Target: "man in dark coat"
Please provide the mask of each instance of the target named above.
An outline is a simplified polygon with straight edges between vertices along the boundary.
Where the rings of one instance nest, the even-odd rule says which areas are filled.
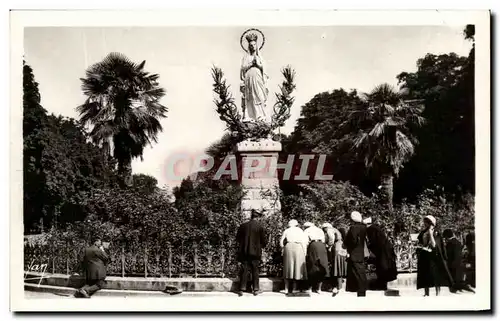
[[[349,255],[348,259],[347,270],[346,290],[349,292],[357,292],[357,297],[362,297],[366,296],[367,284],[367,280],[365,264],[365,250],[366,228],[365,224],[362,223],[362,215],[358,212],[351,212],[351,219],[353,223],[348,231],[344,241],[344,245]]]
[[[257,296],[260,292],[259,287],[259,267],[262,255],[262,249],[266,246],[267,236],[264,228],[258,220],[260,213],[252,209],[251,218],[249,221],[244,223],[239,227],[236,238],[239,246],[238,256],[238,260],[242,265],[240,281],[240,290],[237,295],[242,296],[248,282],[249,272],[251,270],[251,277],[253,284],[253,294]]]
[[[374,261],[376,269],[377,280],[376,281],[376,290],[387,290],[387,283],[397,279],[397,274],[396,257],[393,246],[387,237],[382,228],[378,223],[376,217],[371,217],[364,221],[368,226],[366,231],[367,235],[368,245],[367,243],[368,248],[373,254],[375,256]]]
[[[446,251],[447,265],[451,275],[453,282],[450,286],[450,292],[455,292],[464,290],[474,292],[465,282],[465,273],[462,262],[462,244],[456,237],[451,229],[446,229],[443,233],[443,237],[445,241],[446,245]]]
[[[475,276],[475,237],[474,232],[467,234],[465,242],[466,251],[465,260],[466,265],[465,267],[466,279],[466,283],[471,287],[476,287]]]
[[[109,262],[109,258],[105,251],[101,241],[99,238],[93,238],[91,246],[85,249],[82,263],[86,279],[86,284],[75,293],[76,297],[90,298],[93,294],[104,287],[106,275],[106,266]]]

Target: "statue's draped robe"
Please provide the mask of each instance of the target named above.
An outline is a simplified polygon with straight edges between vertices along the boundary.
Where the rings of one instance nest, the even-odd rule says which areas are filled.
[[[240,74],[244,87],[244,102],[245,106],[244,111],[244,119],[251,119],[256,120],[260,118],[264,120],[268,118],[265,111],[265,104],[267,100],[268,92],[266,85],[266,76],[264,72],[264,62],[261,55],[253,55],[246,53],[242,59]],[[257,59],[258,63],[262,66],[262,70],[252,64],[254,59]]]

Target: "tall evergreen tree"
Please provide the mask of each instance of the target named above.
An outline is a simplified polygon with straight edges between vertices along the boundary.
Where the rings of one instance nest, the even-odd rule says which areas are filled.
[[[41,99],[38,84],[35,80],[32,68],[23,61],[23,170],[23,200],[25,232],[29,232],[30,228],[36,225],[43,225],[43,213],[45,212],[43,207],[44,191],[44,177],[41,164],[43,142],[40,138],[41,134],[47,125],[48,119],[46,111],[40,104]]]

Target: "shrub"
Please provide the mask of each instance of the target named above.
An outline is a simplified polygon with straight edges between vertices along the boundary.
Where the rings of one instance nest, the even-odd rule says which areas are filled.
[[[25,266],[34,260],[39,264],[48,263],[50,272],[69,273],[78,270],[82,250],[89,242],[92,235],[99,235],[103,240],[112,242],[108,251],[112,259],[108,269],[109,275],[168,276],[197,275],[236,276],[239,268],[236,258],[235,234],[242,221],[239,209],[242,193],[240,188],[225,182],[193,182],[179,194],[174,204],[159,192],[145,194],[137,190],[120,190],[108,189],[96,191],[87,201],[86,207],[90,214],[85,221],[72,224],[63,229],[51,229],[42,245],[25,247]],[[401,269],[414,268],[416,261],[410,245],[410,233],[418,233],[423,215],[433,215],[438,219],[438,229],[451,228],[458,232],[459,237],[474,229],[474,198],[470,195],[454,201],[442,198],[439,189],[429,190],[419,196],[417,204],[402,203],[394,208],[394,213],[387,213],[376,195],[368,198],[355,187],[347,183],[332,182],[301,187],[300,195],[281,195],[283,212],[261,219],[268,233],[268,244],[264,250],[262,272],[271,276],[281,276],[282,260],[279,240],[288,220],[294,218],[301,222],[310,221],[319,225],[327,221],[337,227],[349,225],[349,215],[352,210],[357,210],[365,216],[379,214],[380,223],[394,243],[399,260],[398,265]],[[397,235],[395,228],[398,221],[404,227]]]

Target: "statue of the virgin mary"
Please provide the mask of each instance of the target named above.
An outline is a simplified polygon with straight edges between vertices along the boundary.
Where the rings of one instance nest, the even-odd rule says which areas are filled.
[[[259,52],[260,48],[258,46],[258,36],[254,33],[248,33],[244,36],[248,44],[246,52],[242,59],[240,73],[241,82],[240,89],[243,95],[242,103],[243,115],[243,120],[262,120],[267,121],[266,107],[266,103],[268,95],[267,82],[267,76],[265,73],[265,66],[264,61]]]

